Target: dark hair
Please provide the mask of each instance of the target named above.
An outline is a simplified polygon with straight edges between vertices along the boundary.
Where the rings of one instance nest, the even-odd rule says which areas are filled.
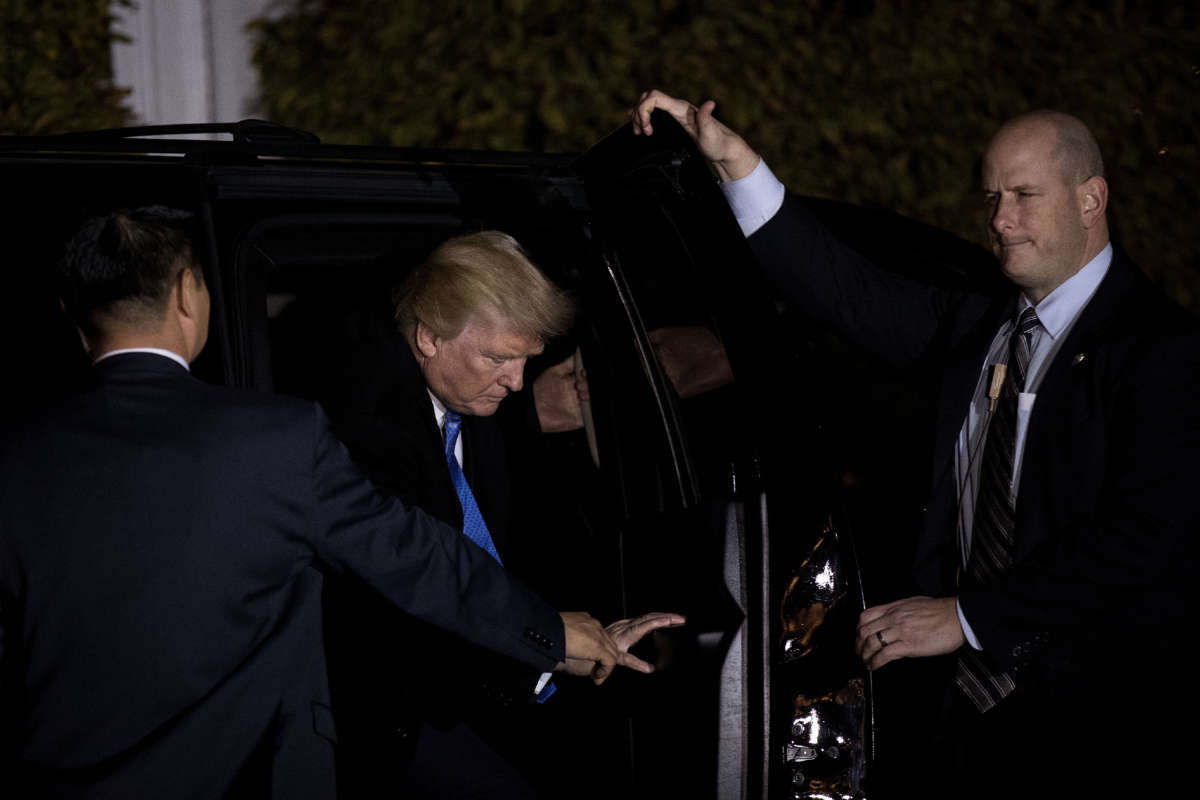
[[[59,271],[59,293],[68,317],[90,338],[101,332],[102,320],[112,320],[131,325],[148,325],[163,320],[171,287],[183,269],[190,269],[197,280],[203,282],[203,276],[193,248],[194,217],[191,213],[162,206],[150,206],[129,210],[122,210],[87,220],[67,243]]]

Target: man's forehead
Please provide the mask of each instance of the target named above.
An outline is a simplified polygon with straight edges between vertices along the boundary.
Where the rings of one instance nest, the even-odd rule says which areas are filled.
[[[1036,118],[1023,118],[1006,124],[993,136],[984,155],[985,166],[988,162],[1008,162],[1026,159],[1036,159],[1050,157],[1058,140],[1057,130],[1049,121]]]
[[[1009,136],[1002,130],[993,140],[984,156],[982,164],[982,178],[985,188],[997,181],[1011,188],[1019,186],[1035,186],[1058,174],[1060,166],[1054,157],[1055,138],[1052,131],[1023,129],[1012,131]]]
[[[509,357],[530,356],[540,354],[544,349],[544,343],[541,337],[524,331],[501,319],[491,318],[476,318],[469,321],[459,336],[473,343],[482,351],[490,355],[501,355]]]

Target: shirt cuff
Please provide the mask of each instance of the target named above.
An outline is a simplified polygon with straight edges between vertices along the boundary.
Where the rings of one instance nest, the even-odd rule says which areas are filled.
[[[764,160],[760,159],[752,172],[738,180],[722,183],[720,187],[744,234],[748,237],[768,222],[778,211],[782,205],[786,195],[785,187],[767,166]]]
[[[959,601],[956,598],[956,609],[961,628],[968,643],[973,649],[981,651],[983,649],[964,615]]]

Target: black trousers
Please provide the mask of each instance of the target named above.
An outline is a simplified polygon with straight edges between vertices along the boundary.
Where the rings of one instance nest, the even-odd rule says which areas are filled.
[[[445,732],[428,725],[422,726],[414,755],[404,780],[402,797],[438,800],[534,800],[534,791],[517,770],[465,724],[460,724]]]
[[[1001,798],[1064,798],[1077,796],[1081,779],[1070,742],[1065,742],[1063,720],[1055,719],[1055,711],[1018,690],[984,714],[956,687],[951,685],[946,691],[942,716],[932,750],[945,767],[945,783],[941,797],[963,800],[989,800]]]

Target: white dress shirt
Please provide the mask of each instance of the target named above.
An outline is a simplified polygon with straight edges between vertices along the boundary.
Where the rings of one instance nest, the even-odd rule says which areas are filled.
[[[1111,264],[1112,248],[1110,243],[1094,258],[1034,306],[1041,324],[1032,332],[1030,358],[1023,390],[1018,396],[1016,441],[1014,447],[1013,480],[1010,490],[1014,505],[1019,487],[1026,434],[1039,387],[1048,369],[1083,309],[1091,299]],[[959,549],[965,569],[971,545],[975,501],[978,489],[981,456],[986,439],[989,401],[987,391],[993,364],[1008,362],[1008,341],[1015,326],[1015,320],[1007,320],[996,333],[980,373],[973,398],[956,443],[954,466],[958,490],[959,508],[958,525]],[[959,606],[959,617],[967,640],[976,650],[982,648]],[[1018,301],[1017,316],[1032,304],[1022,293]]]
[[[432,404],[438,429],[442,432],[443,442],[445,441],[445,430],[444,423],[446,411],[444,404],[436,397],[432,391],[427,388],[428,393]],[[463,466],[463,445],[464,431],[460,428],[459,434],[455,444],[454,454],[461,470]]]
[[[190,371],[190,367],[187,361],[181,356],[173,351],[157,348],[126,348],[107,352],[94,359],[93,363],[98,363],[103,360],[113,356],[130,353],[149,353],[165,357],[174,361]]]
[[[1031,357],[1026,376],[1024,391],[1019,395],[1012,492],[1014,503],[1019,485],[1026,430],[1041,381],[1065,339],[1107,272],[1112,260],[1112,248],[1110,243],[1093,259],[1044,298],[1035,307],[1041,327],[1032,334]],[[1006,321],[996,333],[981,369],[974,396],[956,443],[955,464],[959,501],[958,538],[964,568],[970,551],[971,533],[980,466],[979,459],[985,440],[988,403],[987,392],[992,365],[1008,361],[1008,341],[1016,319]],[[786,193],[784,186],[761,159],[754,170],[743,178],[722,184],[721,188],[744,234],[749,236],[769,221],[782,206]],[[958,605],[959,620],[968,642],[976,649],[982,648]],[[1032,304],[1023,294],[1018,301],[1017,315]]]

